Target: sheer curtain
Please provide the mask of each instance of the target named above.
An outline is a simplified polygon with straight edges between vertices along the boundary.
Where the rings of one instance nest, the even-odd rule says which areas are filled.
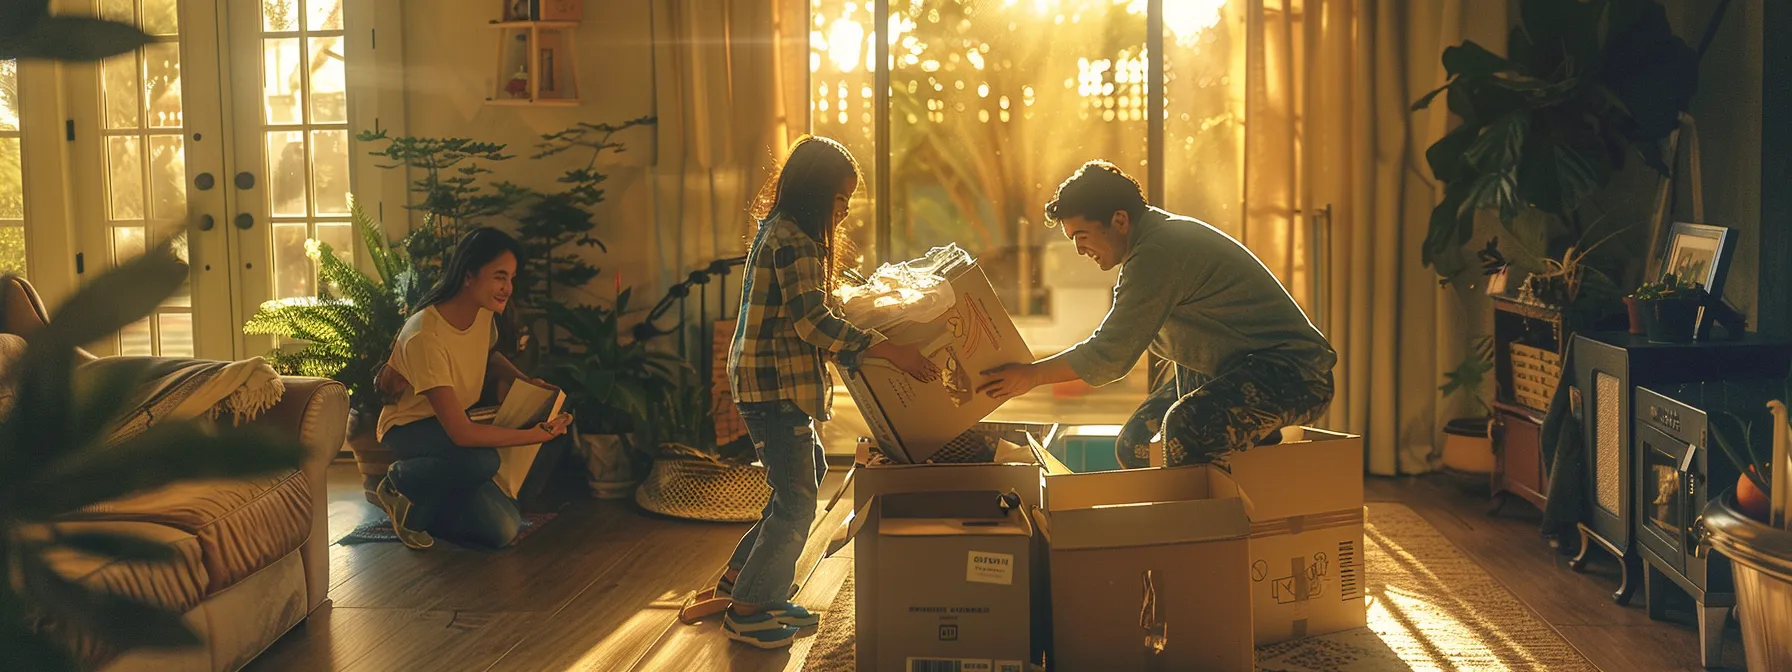
[[[661,288],[716,259],[744,251],[749,202],[774,161],[807,124],[801,75],[806,56],[806,4],[771,0],[652,0],[656,112],[659,117],[653,180],[654,197],[653,238]]]
[[[1245,0],[1243,19],[1247,28],[1243,199],[1246,212],[1241,237],[1308,308],[1340,354],[1336,396],[1325,425],[1365,435],[1367,471],[1385,476],[1431,470],[1448,413],[1437,390],[1443,375],[1463,354],[1466,327],[1454,293],[1440,286],[1418,257],[1432,206],[1441,193],[1424,162],[1423,149],[1446,132],[1451,121],[1441,105],[1425,112],[1408,112],[1411,102],[1442,83],[1441,50],[1466,38],[1503,52],[1507,22],[1507,0]]]

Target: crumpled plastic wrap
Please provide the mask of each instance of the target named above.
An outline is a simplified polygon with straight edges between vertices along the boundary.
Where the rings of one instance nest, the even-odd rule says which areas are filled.
[[[934,248],[921,257],[905,262],[882,265],[868,277],[842,285],[834,291],[846,320],[863,329],[879,330],[903,322],[924,323],[937,319],[954,305],[955,297],[949,278],[957,271],[973,263],[974,259],[965,251],[953,244]]]

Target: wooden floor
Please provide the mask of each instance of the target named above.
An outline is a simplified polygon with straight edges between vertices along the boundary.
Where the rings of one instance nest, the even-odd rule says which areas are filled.
[[[514,550],[492,553],[463,550],[445,543],[420,553],[392,543],[332,547],[331,602],[248,667],[258,672],[336,670],[457,672],[495,670],[801,670],[807,639],[789,651],[761,652],[727,642],[714,625],[682,626],[674,616],[686,593],[710,583],[746,526],[683,522],[644,515],[628,504],[572,497],[557,518]],[[1485,498],[1472,481],[1437,474],[1420,478],[1370,479],[1369,499],[1406,502],[1522,599],[1602,669],[1614,672],[1697,671],[1696,632],[1690,623],[1653,623],[1638,606],[1618,607],[1608,597],[1617,584],[1615,564],[1597,561],[1587,574],[1574,573],[1536,534],[1537,512],[1516,501],[1496,518],[1483,513]],[[353,464],[332,466],[330,532],[335,539],[379,513],[362,500]],[[830,605],[852,561],[848,555],[822,560],[797,601],[816,611]],[[1742,665],[1736,633],[1732,631],[1729,664]],[[843,476],[835,471],[824,488],[823,506]],[[825,535],[817,535],[807,555],[818,558]]]

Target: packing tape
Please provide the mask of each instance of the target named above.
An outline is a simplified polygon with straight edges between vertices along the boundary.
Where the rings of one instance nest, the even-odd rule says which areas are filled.
[[[1365,523],[1366,518],[1362,507],[1320,513],[1301,515],[1258,522],[1251,524],[1251,537],[1258,538],[1283,534],[1296,535],[1308,531],[1333,528]]]
[[[1305,558],[1301,556],[1294,556],[1289,559],[1294,587],[1294,594],[1291,599],[1295,602],[1308,601],[1311,588]]]

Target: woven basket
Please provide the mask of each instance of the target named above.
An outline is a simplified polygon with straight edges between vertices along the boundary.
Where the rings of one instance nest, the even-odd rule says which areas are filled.
[[[1562,372],[1560,357],[1558,353],[1514,342],[1510,344],[1514,393],[1520,404],[1538,410],[1547,412],[1550,400],[1559,384]]]
[[[666,516],[715,522],[756,522],[773,495],[763,467],[751,464],[726,463],[687,447],[668,445],[663,448],[664,455],[655,462],[647,478],[636,491],[635,500],[643,509]]]

